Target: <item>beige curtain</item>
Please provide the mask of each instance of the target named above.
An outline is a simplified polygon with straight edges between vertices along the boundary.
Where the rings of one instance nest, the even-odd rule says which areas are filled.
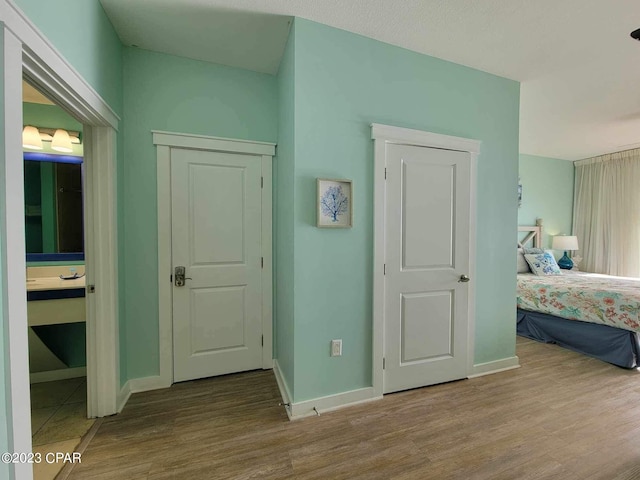
[[[580,270],[619,276],[640,276],[640,148],[575,162],[575,178],[573,232],[578,238],[581,257]]]

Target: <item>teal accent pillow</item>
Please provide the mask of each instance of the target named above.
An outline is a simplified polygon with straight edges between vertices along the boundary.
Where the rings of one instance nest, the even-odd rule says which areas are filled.
[[[541,254],[525,254],[524,256],[532,271],[536,275],[562,275],[561,271],[555,259],[552,254],[548,252],[545,252]]]

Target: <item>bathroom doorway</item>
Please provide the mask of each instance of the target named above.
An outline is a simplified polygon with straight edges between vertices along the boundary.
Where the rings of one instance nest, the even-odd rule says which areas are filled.
[[[87,397],[87,362],[86,317],[87,311],[85,273],[83,204],[86,192],[83,172],[84,146],[82,140],[83,126],[53,101],[23,79],[23,134],[27,311],[32,444],[34,453],[61,452],[72,453],[94,424],[95,419],[88,418]],[[42,465],[34,465],[34,480],[47,480],[55,478],[63,464]]]

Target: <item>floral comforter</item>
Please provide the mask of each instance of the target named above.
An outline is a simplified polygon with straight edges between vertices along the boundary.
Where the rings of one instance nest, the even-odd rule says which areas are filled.
[[[517,279],[517,306],[521,309],[545,313],[564,318],[607,325],[635,332],[640,332],[640,279],[602,275],[571,271],[560,275],[537,276],[530,274],[518,274]]]

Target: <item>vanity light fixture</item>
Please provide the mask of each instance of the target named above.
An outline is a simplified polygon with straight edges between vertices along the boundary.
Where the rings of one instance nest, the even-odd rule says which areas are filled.
[[[23,142],[23,148],[26,148],[36,150],[43,150],[42,140],[39,132],[37,128],[32,126],[25,126],[23,130],[22,136]]]
[[[73,150],[71,142],[70,137],[67,131],[62,129],[57,129],[54,134],[52,140],[51,144],[51,148],[56,151],[66,153],[71,153]]]
[[[69,131],[62,129],[55,129],[32,126],[28,125],[23,128],[23,148],[38,150],[43,150],[42,141],[51,142],[51,149],[65,153],[72,153],[72,144],[81,144],[81,133],[77,131]]]

